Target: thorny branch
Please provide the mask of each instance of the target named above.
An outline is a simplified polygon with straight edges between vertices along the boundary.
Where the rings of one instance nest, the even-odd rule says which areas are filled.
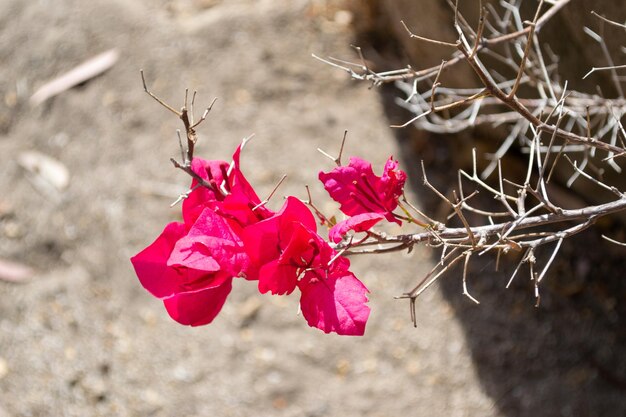
[[[211,110],[217,99],[214,99],[198,121],[194,123],[193,107],[195,103],[196,91],[193,92],[189,108],[188,105],[188,90],[185,90],[184,104],[180,111],[177,110],[165,102],[149,90],[146,83],[143,70],[140,71],[144,91],[162,106],[180,118],[185,128],[187,143],[186,151],[183,145],[180,136],[180,132],[178,132],[182,162],[179,162],[172,158],[170,160],[175,168],[180,169],[196,180],[198,184],[214,191],[219,192],[215,187],[197,174],[191,168],[191,163],[193,159],[195,145],[197,141],[197,134],[195,129],[205,120]],[[173,204],[177,203],[181,200],[187,197],[191,190],[180,196]]]
[[[593,20],[600,28],[599,34],[586,27],[584,31],[596,41],[605,62],[590,69],[585,77],[600,71],[609,71],[618,97],[611,98],[577,91],[558,79],[558,58],[539,39],[540,30],[571,0],[539,1],[531,21],[523,21],[519,8],[520,2],[501,2],[502,12],[490,4],[480,10],[480,19],[475,31],[465,20],[455,4],[449,1],[453,9],[453,24],[458,34],[457,42],[436,40],[414,32],[403,22],[399,22],[413,40],[456,49],[451,56],[436,67],[417,69],[410,67],[377,73],[366,66],[334,58],[315,58],[348,73],[354,79],[378,85],[394,82],[407,98],[397,102],[416,116],[395,128],[412,125],[421,130],[436,133],[455,133],[480,125],[507,128],[509,132],[493,155],[486,155],[489,163],[480,173],[475,150],[472,172],[459,171],[458,188],[451,199],[431,185],[423,168],[424,185],[445,201],[451,211],[450,217],[457,217],[463,227],[453,227],[437,222],[416,209],[418,214],[428,222],[417,224],[423,229],[416,233],[399,235],[371,234],[359,242],[345,241],[337,246],[347,254],[377,253],[411,249],[419,243],[442,249],[441,260],[414,288],[398,298],[409,298],[411,305],[411,316],[415,324],[414,304],[417,297],[455,264],[463,261],[463,294],[478,302],[467,290],[468,265],[472,257],[487,253],[502,254],[512,250],[523,253],[510,279],[509,284],[526,263],[529,267],[530,279],[534,283],[537,305],[540,300],[539,286],[557,255],[564,240],[590,227],[601,217],[626,211],[626,193],[605,181],[603,174],[607,168],[621,174],[620,158],[626,155],[626,132],[622,122],[626,114],[626,101],[622,86],[626,65],[615,64],[603,38],[604,32],[611,27],[624,37],[626,26],[593,12]],[[556,168],[561,172],[568,168],[572,174],[566,186],[570,186],[580,177],[614,198],[603,203],[570,210],[555,204],[547,186]],[[465,62],[481,82],[481,87],[451,88],[441,85],[441,72]],[[517,143],[528,160],[525,175],[516,181],[503,177],[501,161]],[[488,193],[502,206],[500,211],[474,207],[470,201],[478,191]],[[547,262],[537,266],[536,251],[546,244],[553,248]],[[510,72],[509,77],[489,68],[486,62],[497,62]],[[485,220],[480,224],[470,224],[466,213],[471,213]],[[497,173],[496,185],[489,182],[493,172]],[[605,236],[608,241],[622,246],[626,244]],[[474,188],[468,192],[463,189],[469,185]]]

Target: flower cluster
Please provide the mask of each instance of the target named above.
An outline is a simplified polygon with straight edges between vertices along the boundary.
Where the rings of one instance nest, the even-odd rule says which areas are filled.
[[[385,165],[382,177],[378,177],[374,174],[370,163],[357,157],[351,157],[348,166],[340,166],[328,173],[319,172],[320,180],[331,197],[341,204],[340,210],[351,217],[335,225],[329,232],[330,239],[337,244],[350,229],[359,232],[366,231],[383,219],[401,224],[401,220],[393,214],[393,210],[397,207],[399,198],[402,194],[407,175],[403,171],[398,169],[398,162],[390,158]]]
[[[181,324],[196,326],[210,323],[219,312],[232,288],[232,280],[238,278],[258,282],[259,292],[285,296],[299,289],[301,312],[310,326],[343,335],[362,335],[370,312],[366,288],[349,269],[351,263],[318,234],[316,220],[305,204],[295,197],[287,197],[282,208],[277,213],[265,207],[240,169],[241,145],[233,155],[233,163],[192,159],[191,169],[203,182],[193,179],[190,192],[182,205],[182,222],[169,223],[153,243],[131,259],[140,283],[151,293],[162,300],[170,316]],[[392,212],[396,207],[406,176],[392,159],[388,160],[382,177],[375,176],[368,162],[352,157],[349,165],[318,175],[331,197],[341,204],[341,210],[351,217],[331,228],[329,235],[332,242],[340,242],[349,231],[360,232],[366,231],[383,219],[399,222]]]

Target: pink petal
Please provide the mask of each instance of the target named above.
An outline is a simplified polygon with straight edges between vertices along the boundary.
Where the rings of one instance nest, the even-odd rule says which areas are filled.
[[[204,246],[202,243],[197,245],[187,237],[179,240],[166,264],[170,267],[181,267],[207,272],[217,272],[221,270],[221,266],[211,255],[212,250],[211,246],[218,247],[218,244],[214,242],[205,242]]]
[[[242,235],[245,248],[253,263],[264,264],[279,257],[282,249],[286,248],[295,227],[300,225],[312,230],[316,230],[316,224],[315,219],[309,209],[299,200],[294,197],[288,197],[281,210],[272,217],[245,228]]]
[[[175,222],[167,225],[159,237],[153,243],[130,259],[133,265],[140,282],[148,291],[158,298],[162,298],[170,296],[178,291],[180,277],[180,273],[176,270],[167,266],[167,261],[176,242],[186,234],[186,228],[184,224]]]
[[[340,335],[363,335],[370,310],[366,304],[368,300],[367,295],[368,290],[351,272],[344,270],[337,270],[326,278],[314,277],[312,273],[308,273],[306,277],[297,283],[302,293],[300,303],[303,315],[311,327],[317,327],[326,333],[335,332]]]
[[[330,240],[336,243],[340,242],[345,235],[351,230],[357,232],[362,232],[367,231],[380,221],[386,217],[379,213],[364,213],[362,214],[356,215],[338,223],[329,230],[329,236]]]
[[[274,295],[279,295],[290,294],[295,289],[297,282],[297,267],[289,265],[281,265],[277,259],[262,266],[259,271],[259,282],[258,286],[259,292],[264,293],[270,292]]]
[[[216,207],[216,212],[226,218],[237,233],[241,233],[242,228],[268,218],[274,214],[271,210],[259,205],[258,197],[251,198],[238,188],[234,188],[231,193],[225,198],[223,202]]]
[[[392,213],[397,206],[399,196],[401,196],[404,185],[406,174],[397,168],[397,162],[390,158],[385,165],[385,170],[382,178],[374,174],[370,163],[360,158],[351,157],[349,165],[338,167],[327,173],[319,172],[319,178],[331,197],[341,204],[340,210],[350,216],[366,213],[377,213],[384,214],[389,221],[401,223]]]
[[[256,221],[271,217],[275,213],[260,204],[261,201],[256,193],[241,171],[240,160],[241,153],[243,146],[243,142],[236,150],[233,155],[233,163],[230,171],[229,172],[229,183],[233,199],[246,204],[250,209],[254,208],[254,215],[257,219]]]
[[[407,178],[407,174],[398,168],[399,162],[390,157],[385,165],[383,174],[380,180],[378,191],[380,195],[384,196],[386,206],[395,209],[397,206],[398,199],[402,196],[405,183]]]
[[[242,172],[240,166],[240,160],[241,152],[243,147],[243,143],[238,146],[233,155],[233,163],[232,170],[229,176],[229,182],[231,189],[237,188],[237,187],[241,189],[243,193],[247,195],[249,199],[253,201],[255,205],[261,202],[254,190],[245,177]]]
[[[302,263],[311,261],[314,256],[315,249],[311,244],[311,239],[318,234],[311,231],[306,226],[316,228],[316,221],[309,209],[299,200],[293,197],[288,197],[281,210],[272,217],[252,225],[244,229],[243,238],[245,248],[250,257],[253,265],[259,266],[259,292],[264,293],[269,291],[273,294],[288,294],[294,290],[300,269],[309,266]]]
[[[300,224],[309,230],[316,231],[317,225],[315,218],[307,206],[301,201],[294,197],[288,196],[282,210],[277,214],[281,215],[281,227],[282,231],[285,231],[294,224]]]
[[[308,231],[308,245],[310,249],[304,253],[306,261],[309,263],[308,269],[311,269],[327,271],[329,263],[336,256],[337,252],[331,248],[328,242],[324,240],[321,236],[314,232],[306,230]],[[337,257],[333,263],[333,270],[340,267],[346,270],[348,269],[350,264],[348,259],[344,257]]]
[[[240,276],[247,269],[249,260],[241,241],[223,218],[210,209],[206,207],[186,236],[177,241],[168,260],[168,266],[180,266],[201,271],[212,272],[221,271],[227,278]],[[211,283],[211,287],[223,283],[223,277],[219,283]]]
[[[282,264],[296,265],[302,267],[308,267],[315,256],[318,256],[321,251],[319,247],[318,237],[317,233],[307,229],[303,224],[293,221],[292,228],[289,234],[285,233],[281,245],[284,249],[280,256],[280,260]],[[322,240],[322,244],[327,245],[327,243]]]
[[[234,232],[230,226],[223,217],[217,214],[211,208],[205,208],[188,232],[188,236],[192,238],[204,236],[210,236],[239,243],[240,239]]]
[[[371,164],[357,157],[351,157],[348,166],[341,166],[334,169],[328,173],[320,172],[318,177],[331,197],[336,201],[341,204],[340,210],[348,215],[354,215],[366,212],[375,212],[386,211],[386,208],[381,206],[374,193],[367,184],[367,182],[374,184],[378,181],[372,170]]]
[[[232,288],[232,279],[229,279],[220,286],[195,292],[180,293],[164,300],[164,304],[169,314],[174,320],[183,325],[198,326],[208,324],[215,318],[222,308],[228,295]]]
[[[278,258],[280,254],[279,238],[278,234],[280,218],[275,216],[247,227],[243,230],[242,237],[245,248],[253,263],[261,265]]]
[[[259,276],[259,292],[264,293],[269,291],[273,294],[290,294],[295,288],[299,274],[306,268],[314,267],[315,258],[319,256],[321,251],[315,238],[317,234],[307,229],[300,223],[294,223],[293,233],[285,236],[290,238],[284,249],[277,259],[266,264],[260,269]],[[324,241],[323,244],[328,245]]]

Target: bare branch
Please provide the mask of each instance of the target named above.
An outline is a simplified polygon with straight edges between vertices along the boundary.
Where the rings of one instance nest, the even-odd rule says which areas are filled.
[[[626,29],[626,24],[621,24],[617,22],[610,20],[600,15],[594,11],[591,11],[591,14],[597,17],[605,22],[610,24],[621,28]]]
[[[440,41],[420,36],[413,33],[407,26],[403,20],[399,21],[412,39],[413,38],[443,46],[455,47],[456,49],[457,44],[448,42]]]

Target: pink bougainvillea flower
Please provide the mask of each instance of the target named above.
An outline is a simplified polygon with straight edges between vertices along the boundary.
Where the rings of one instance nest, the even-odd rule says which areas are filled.
[[[212,273],[182,267],[176,268],[166,265],[176,242],[186,234],[186,226],[182,223],[169,223],[161,235],[149,246],[131,259],[137,275],[142,285],[156,297],[163,300],[167,311],[173,319],[182,324],[196,326],[210,323],[220,311],[230,290],[232,279],[221,277],[215,279]]]
[[[307,259],[311,257],[310,252],[315,250],[308,245],[311,233],[307,230],[316,228],[315,219],[304,203],[293,197],[288,197],[280,211],[273,216],[250,226],[244,230],[243,239],[246,249],[253,263],[259,266],[259,291],[263,293],[270,292],[274,294],[289,294],[295,289],[299,271],[303,266]]]
[[[131,259],[138,277],[143,286],[155,296],[163,300],[166,308],[172,318],[182,324],[196,326],[210,323],[220,311],[232,286],[232,278],[256,273],[251,266],[240,239],[232,232],[225,220],[207,207],[200,215],[189,231],[184,223],[170,223],[159,237],[149,246]]]
[[[308,262],[308,267],[302,270],[302,275],[297,284],[301,292],[300,304],[302,313],[308,324],[327,333],[334,332],[340,335],[350,335],[359,336],[364,334],[366,324],[371,310],[367,305],[368,299],[367,295],[368,291],[364,284],[349,271],[350,263],[348,259],[339,255],[316,233],[309,231],[309,246],[316,248]]]
[[[338,167],[327,173],[319,172],[319,178],[325,188],[333,199],[341,204],[340,210],[350,216],[366,213],[379,213],[384,215],[387,220],[401,224],[400,220],[395,217],[392,212],[398,206],[398,200],[402,193],[407,174],[398,168],[398,162],[390,158],[385,165],[382,177],[378,177],[374,174],[370,163],[358,157],[351,157],[349,165]]]
[[[318,328],[326,333],[335,332],[340,335],[350,335],[359,336],[364,334],[366,324],[371,310],[366,304],[368,300],[367,296],[368,290],[349,270],[341,268],[332,269],[324,276],[319,276],[309,273],[297,283],[301,293],[300,305],[302,313],[310,326]]]
[[[362,214],[358,214],[338,223],[329,230],[329,236],[330,240],[336,243],[340,242],[349,231],[360,232],[364,232],[369,230],[380,221],[386,217],[380,213],[364,213]]]
[[[320,329],[327,333],[334,332],[344,335],[363,335],[370,309],[367,305],[367,288],[348,270],[350,264],[346,258],[340,256],[315,232],[316,226],[314,217],[302,202],[289,196],[284,206],[275,216],[255,224],[245,229],[243,240],[252,262],[259,264],[259,291],[263,293],[270,292],[274,294],[290,294],[297,286],[302,291],[301,308],[309,325]]]

